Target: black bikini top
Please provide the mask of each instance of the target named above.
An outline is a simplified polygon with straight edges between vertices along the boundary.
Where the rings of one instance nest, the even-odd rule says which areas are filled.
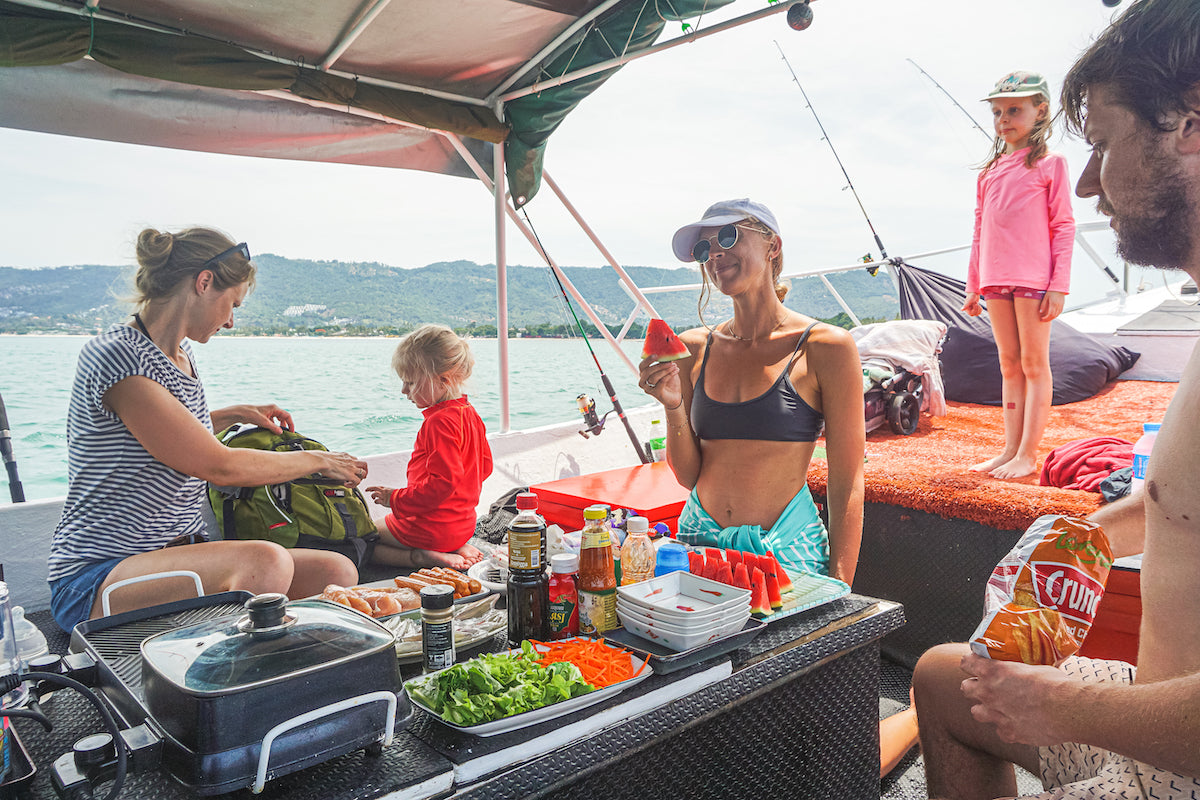
[[[817,441],[823,427],[823,417],[800,396],[790,381],[790,369],[816,322],[803,331],[785,368],[771,387],[759,397],[742,402],[726,403],[710,399],[704,388],[706,366],[713,336],[711,331],[708,337],[701,367],[696,383],[691,405],[691,422],[697,437],[708,440],[729,439],[804,442]]]

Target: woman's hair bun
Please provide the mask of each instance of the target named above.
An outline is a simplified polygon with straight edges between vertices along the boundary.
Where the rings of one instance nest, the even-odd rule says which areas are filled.
[[[165,265],[171,254],[176,239],[172,233],[160,231],[148,227],[139,234],[137,242],[137,258],[140,265],[149,268]]]

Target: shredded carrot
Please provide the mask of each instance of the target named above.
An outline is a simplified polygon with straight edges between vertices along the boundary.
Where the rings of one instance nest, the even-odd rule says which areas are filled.
[[[543,666],[559,662],[569,662],[578,667],[584,680],[599,689],[633,678],[640,674],[646,665],[644,661],[636,672],[633,671],[631,655],[627,651],[605,645],[604,640],[576,639],[562,642],[531,642],[540,649],[545,648],[541,659],[537,662]]]

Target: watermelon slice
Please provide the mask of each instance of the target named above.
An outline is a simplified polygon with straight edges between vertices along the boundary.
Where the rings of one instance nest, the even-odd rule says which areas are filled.
[[[750,579],[745,562],[737,563],[733,573],[733,586],[744,589],[751,589]]]
[[[666,322],[658,318],[653,318],[649,322],[645,336],[642,354],[642,358],[652,358],[659,362],[664,362],[676,360],[688,357],[690,353],[687,348]]]
[[[725,563],[720,559],[706,556],[704,562],[702,577],[714,580],[717,580],[718,565]]]
[[[773,562],[774,570],[780,589],[782,593],[793,591],[793,585],[789,575],[776,558],[773,553],[768,552],[767,556]]]
[[[705,547],[704,552],[706,559],[711,560],[719,561],[724,559],[724,553],[721,549]]]
[[[780,585],[778,578],[778,573],[780,569],[776,561],[769,556],[765,556],[760,563],[764,568],[764,572],[766,579],[766,587],[770,603],[773,609],[777,610],[782,607],[782,603]]]
[[[702,575],[704,566],[704,556],[698,552],[688,552],[689,572],[698,575]]]
[[[759,618],[769,616],[772,612],[766,589],[766,579],[762,570],[756,567],[751,573],[751,611],[754,617]]]
[[[725,561],[721,561],[718,565],[714,579],[721,583],[728,585],[734,585],[731,565]]]
[[[743,558],[742,552],[731,548],[726,548],[725,553],[726,559],[734,566],[742,562]]]

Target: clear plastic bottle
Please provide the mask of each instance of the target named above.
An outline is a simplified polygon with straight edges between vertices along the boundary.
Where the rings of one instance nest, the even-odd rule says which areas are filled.
[[[627,537],[621,549],[622,574],[621,585],[636,583],[654,577],[655,563],[655,549],[648,537],[648,519],[638,516],[628,518],[626,525]]]
[[[1131,493],[1143,490],[1145,481],[1147,467],[1157,434],[1160,428],[1160,423],[1143,423],[1143,436],[1135,444],[1133,450],[1133,462],[1131,486]]]
[[[651,423],[649,438],[649,445],[651,457],[654,462],[665,461],[665,451],[666,431],[661,419],[654,419]]]
[[[19,674],[21,666],[17,640],[14,631],[8,588],[6,582],[0,581],[0,675]],[[0,704],[5,708],[14,708],[24,705],[28,698],[28,685],[22,682],[18,687],[0,698]]]
[[[18,654],[23,664],[28,664],[30,660],[49,652],[48,644],[45,636],[33,623],[26,619],[24,610],[21,606],[12,607],[12,612],[14,631],[18,648]]]

